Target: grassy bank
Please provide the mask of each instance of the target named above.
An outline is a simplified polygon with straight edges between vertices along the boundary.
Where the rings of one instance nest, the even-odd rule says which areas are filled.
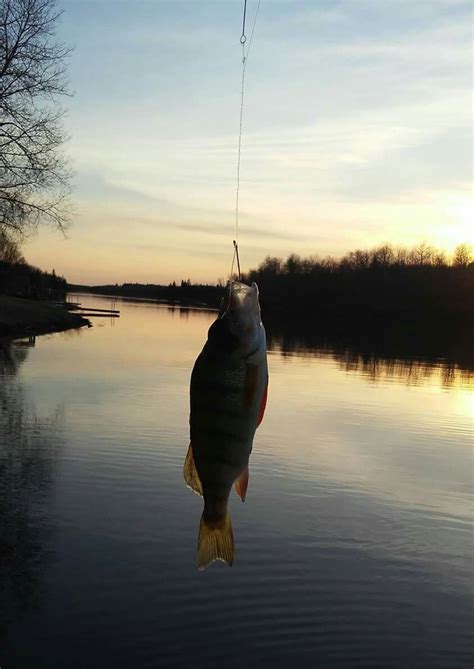
[[[0,295],[0,337],[11,338],[43,334],[81,327],[88,325],[88,321],[77,314],[71,313],[62,307],[45,302]]]

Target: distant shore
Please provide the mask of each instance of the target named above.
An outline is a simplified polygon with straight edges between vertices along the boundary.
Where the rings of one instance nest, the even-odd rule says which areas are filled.
[[[6,296],[0,296],[0,338],[10,339],[57,332],[89,325],[89,321],[77,314],[69,312],[63,307],[42,301]]]
[[[118,297],[132,299],[148,300],[155,303],[163,303],[174,306],[218,309],[224,292],[223,286],[183,283],[183,285],[133,284],[125,284],[121,285],[113,284],[91,286],[74,284],[68,284],[67,293],[93,294],[102,297]]]

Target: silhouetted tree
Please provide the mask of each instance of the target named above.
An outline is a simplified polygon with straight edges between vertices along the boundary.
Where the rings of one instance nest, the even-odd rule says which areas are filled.
[[[395,262],[400,266],[406,266],[409,262],[409,252],[404,248],[398,247],[395,253]]]
[[[437,267],[447,267],[448,265],[447,257],[445,252],[441,250],[435,250],[432,257],[432,264]]]
[[[287,259],[284,265],[285,272],[291,275],[301,273],[302,268],[301,259],[297,254],[291,254]]]
[[[373,250],[372,255],[372,264],[382,266],[384,267],[389,265],[393,262],[394,255],[392,247],[388,244],[385,244]]]
[[[457,246],[454,253],[453,264],[458,267],[467,267],[472,261],[472,249],[469,245],[464,243]]]
[[[426,243],[427,242],[422,242],[412,250],[411,256],[414,264],[425,265],[430,263],[433,255],[433,248]]]
[[[369,267],[370,263],[370,255],[368,251],[357,250],[349,253],[344,257],[347,259],[347,265],[352,269],[365,269]]]
[[[2,0],[0,7],[0,228],[22,234],[31,226],[43,221],[52,222],[61,229],[65,228],[68,218],[67,194],[70,175],[60,148],[66,138],[61,124],[62,112],[57,103],[57,98],[67,93],[66,60],[70,49],[55,40],[55,30],[61,13],[56,10],[55,0]]]
[[[8,236],[5,231],[0,229],[0,262],[6,263],[11,265],[24,263],[25,261],[17,243]]]
[[[302,258],[292,253],[287,259],[268,257],[244,278],[248,281],[255,281],[260,285],[263,308],[280,314],[282,310],[295,314],[324,312],[343,318],[350,314],[352,318],[358,318],[363,313],[370,316],[397,315],[409,315],[417,318],[423,315],[473,317],[474,264],[470,264],[469,248],[460,248],[455,255],[454,266],[449,266],[445,253],[434,248],[424,242],[413,249],[394,248],[385,244],[369,251],[357,250],[349,253],[339,260],[329,256],[321,260],[317,258]],[[459,272],[457,267],[465,267],[466,271]]]

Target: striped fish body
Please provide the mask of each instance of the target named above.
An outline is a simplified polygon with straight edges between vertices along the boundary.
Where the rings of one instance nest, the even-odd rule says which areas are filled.
[[[254,318],[239,318],[239,301],[231,315],[224,311],[210,328],[207,341],[193,368],[190,393],[190,432],[191,442],[185,464],[184,475],[187,484],[204,497],[204,510],[201,522],[199,548],[199,566],[203,567],[217,558],[232,564],[233,540],[227,509],[229,495],[234,484],[240,497],[244,500],[248,483],[248,464],[256,428],[262,419],[265,407],[268,377],[265,330],[261,322],[257,296],[258,313],[254,308]],[[227,546],[209,545],[204,540],[209,533],[217,540],[221,534],[229,539]]]
[[[252,360],[247,360],[237,357],[217,355],[207,345],[196,361],[191,380],[191,410],[190,423],[191,441],[196,468],[202,485],[204,500],[208,504],[210,513],[215,506],[225,508],[231,488],[247,466],[258,421],[268,377],[266,355],[254,356]],[[262,348],[265,353],[265,345],[263,341]]]

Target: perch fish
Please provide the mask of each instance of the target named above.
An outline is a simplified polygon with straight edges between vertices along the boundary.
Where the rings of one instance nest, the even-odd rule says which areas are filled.
[[[184,478],[189,487],[204,498],[204,509],[200,523],[198,545],[198,565],[201,570],[217,559],[232,565],[234,556],[234,543],[231,523],[228,511],[228,500],[233,484],[241,500],[245,501],[249,478],[248,464],[256,429],[263,419],[267,399],[268,377],[265,330],[261,320],[258,289],[255,283],[250,286],[233,280],[227,287],[218,317],[210,327],[206,344],[196,361],[191,376],[190,399],[190,443],[184,466]]]

